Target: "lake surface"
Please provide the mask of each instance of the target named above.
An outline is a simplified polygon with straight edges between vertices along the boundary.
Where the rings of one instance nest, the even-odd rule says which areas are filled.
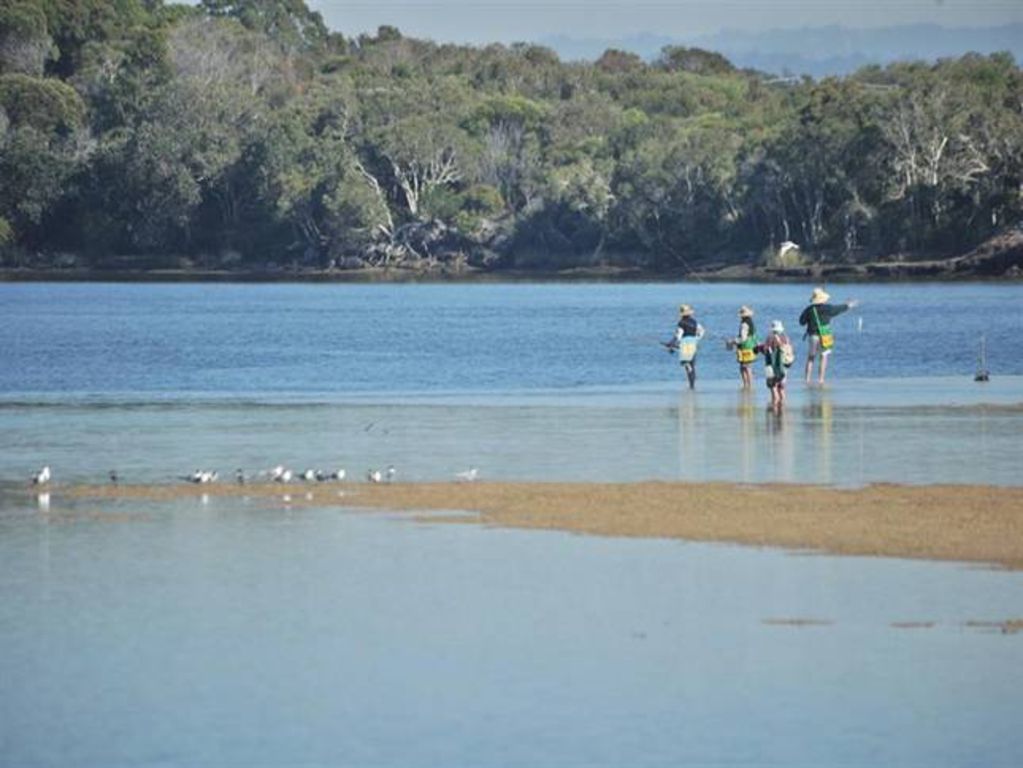
[[[1023,638],[982,625],[1023,614],[1023,575],[958,565],[812,556],[666,541],[625,540],[435,524],[344,509],[274,507],[272,501],[215,499],[160,506],[138,502],[59,505],[44,513],[9,502],[0,517],[0,762],[11,766],[207,765],[476,766],[883,765],[1016,766],[1023,749],[1019,720],[1023,672]]]
[[[740,304],[752,304],[762,334],[776,318],[784,321],[794,339],[802,335],[796,320],[809,299],[810,286],[723,284],[540,284],[228,285],[48,284],[0,284],[0,317],[5,331],[0,339],[0,394],[172,398],[253,394],[267,400],[354,393],[486,392],[638,384],[669,380],[679,375],[657,342],[671,337],[680,302],[692,303],[710,335],[699,358],[700,374],[708,380],[736,378],[734,356],[723,349],[723,338],[738,332],[737,311]],[[889,378],[973,375],[982,333],[987,337],[988,366],[998,375],[1023,374],[1019,340],[1023,330],[1023,284],[889,285],[835,287],[833,300],[858,297],[863,304],[835,321],[834,376],[844,378]]]
[[[810,294],[807,286],[600,284],[256,285],[0,284],[0,434],[0,483],[20,483],[38,466],[50,464],[58,482],[103,480],[112,468],[129,482],[168,481],[201,467],[253,472],[282,463],[299,469],[344,467],[353,474],[394,463],[403,479],[445,479],[473,464],[492,479],[584,480],[699,479],[857,484],[876,481],[1019,483],[1018,437],[1023,427],[1023,359],[1023,287],[1019,285],[859,285],[834,291],[836,300],[855,295],[863,304],[835,321],[837,341],[828,389],[806,389],[800,380],[801,359],[791,373],[789,410],[779,419],[764,412],[767,393],[760,380],[752,394],[737,393],[736,364],[721,339],[736,330],[738,304],[753,304],[761,327],[782,318],[798,339],[796,319]],[[700,353],[698,392],[684,390],[678,362],[657,343],[672,333],[680,301],[693,303],[710,334]],[[981,335],[985,336],[990,383],[973,383]]]
[[[273,500],[70,502],[59,492],[68,483],[102,481],[115,468],[126,482],[171,482],[200,466],[251,473],[275,465],[363,471],[394,463],[400,480],[439,480],[476,465],[485,479],[626,481],[656,479],[816,482],[848,486],[876,481],[1020,484],[1023,425],[1023,285],[860,285],[832,293],[860,297],[863,307],[838,319],[829,387],[805,388],[794,370],[789,406],[779,417],[767,411],[765,387],[743,394],[722,337],[735,331],[737,306],[753,303],[762,328],[777,316],[793,330],[810,286],[549,284],[539,285],[0,285],[0,742],[0,764],[22,766],[200,765],[489,766],[849,765],[1016,766],[1023,751],[1018,723],[1023,687],[1023,635],[1002,634],[990,624],[1023,616],[1023,575],[962,565],[814,556],[667,541],[636,541],[440,524],[346,507],[305,509]],[[711,335],[700,352],[698,391],[685,390],[677,361],[662,350],[682,301],[695,304]],[[54,468],[53,494],[35,497],[25,479],[44,462]],[[973,383],[982,334],[993,379]]]

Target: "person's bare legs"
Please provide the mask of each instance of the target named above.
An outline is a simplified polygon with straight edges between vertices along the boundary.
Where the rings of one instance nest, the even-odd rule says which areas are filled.
[[[829,355],[822,353],[819,365],[819,377],[818,382],[821,386],[825,383],[825,379]]]

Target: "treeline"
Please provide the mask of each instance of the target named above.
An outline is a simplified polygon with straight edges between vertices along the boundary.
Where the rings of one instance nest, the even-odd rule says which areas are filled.
[[[6,267],[43,262],[58,266],[256,268],[272,265],[540,268],[617,264],[663,269],[762,259],[790,239],[817,260],[861,260],[894,254],[929,257],[960,253],[1023,217],[1023,75],[1009,54],[867,68],[843,79],[793,81],[736,69],[719,54],[669,46],[654,63],[611,49],[593,63],[562,63],[551,50],[532,45],[455,46],[405,38],[393,27],[353,39],[332,31],[299,0],[205,0],[197,7],[164,4],[161,0],[0,0],[0,252]]]

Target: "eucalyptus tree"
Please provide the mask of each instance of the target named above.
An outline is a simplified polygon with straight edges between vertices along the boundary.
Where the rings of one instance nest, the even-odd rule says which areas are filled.
[[[652,254],[660,265],[683,265],[714,254],[722,245],[736,216],[736,202],[732,197],[737,171],[737,159],[741,138],[736,123],[718,115],[705,115],[685,120],[662,118],[647,124],[638,141],[624,151],[619,164],[613,190],[616,200],[614,216],[623,239]]]
[[[364,172],[382,188],[386,188],[388,202],[405,218],[416,220],[429,217],[430,212],[424,202],[440,190],[460,188],[466,180],[467,171],[475,162],[477,149],[470,134],[461,126],[471,110],[472,98],[468,89],[454,78],[442,78],[436,81],[379,81],[363,85],[359,90],[361,126],[359,135]]]
[[[1019,71],[1007,56],[971,57],[931,65],[894,65],[887,74],[891,82],[889,97],[880,112],[883,134],[890,152],[889,196],[911,228],[903,235],[920,248],[937,240],[956,241],[961,233],[976,227],[978,213],[987,213],[987,230],[1002,220],[1019,215],[1018,191],[1010,180],[1019,179],[1023,114],[1023,102]]]

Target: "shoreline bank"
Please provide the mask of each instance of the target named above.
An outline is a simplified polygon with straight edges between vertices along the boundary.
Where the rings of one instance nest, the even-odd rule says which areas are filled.
[[[925,283],[1004,283],[1023,284],[1023,272],[1011,275],[935,270],[925,265],[901,265],[860,265],[856,266],[840,265],[825,269],[805,268],[764,268],[739,266],[707,271],[655,271],[615,268],[591,268],[550,271],[501,270],[497,271],[469,270],[455,272],[396,269],[325,270],[311,269],[273,271],[251,270],[109,270],[0,268],[0,283],[88,283],[93,282],[157,284],[162,283],[225,283],[248,284],[285,283],[348,284],[392,283],[530,283],[587,282],[656,283],[680,282],[792,284]]]
[[[322,506],[430,512],[429,521],[484,524],[496,527],[552,530],[612,537],[665,538],[836,554],[977,563],[1023,571],[1023,488],[971,485],[909,486],[882,484],[850,489],[805,485],[649,482],[608,484],[582,483],[479,482],[475,483],[315,484],[76,486],[52,489],[53,496],[77,499],[132,499],[162,501],[207,497],[243,497],[273,499],[297,506]]]

